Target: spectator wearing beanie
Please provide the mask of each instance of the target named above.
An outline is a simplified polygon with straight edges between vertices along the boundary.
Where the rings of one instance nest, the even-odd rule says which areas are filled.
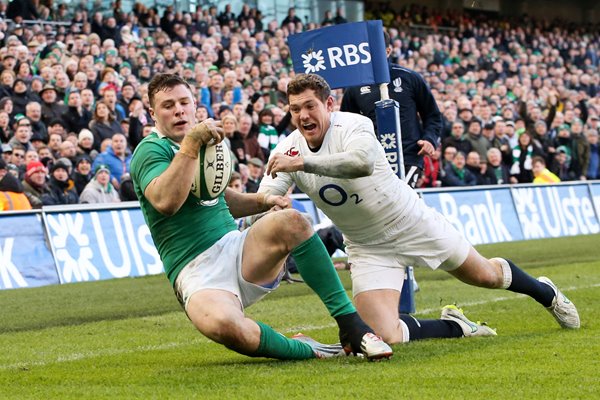
[[[45,84],[40,92],[42,100],[41,106],[42,118],[43,122],[49,126],[53,125],[53,121],[61,121],[62,124],[61,115],[67,111],[67,107],[62,104],[58,102],[57,94],[56,90],[54,86],[50,84]]]
[[[0,160],[0,211],[17,210],[28,210],[32,208],[27,197],[23,192],[23,188],[19,180],[7,170],[7,164],[2,160]]]
[[[2,161],[3,159],[5,163],[9,163],[11,161],[12,157],[12,152],[13,150],[11,145],[6,143],[4,143],[1,145],[2,155]]]
[[[77,154],[81,155],[85,154],[93,161],[98,154],[98,151],[94,147],[94,136],[92,132],[88,129],[82,129],[78,135],[78,139]]]
[[[74,183],[69,178],[69,172],[70,166],[66,164],[63,160],[59,159],[52,165],[48,191],[42,195],[42,201],[44,205],[52,205],[75,204],[79,203],[79,197],[74,187]]]
[[[43,207],[42,196],[48,189],[47,182],[47,170],[43,164],[39,161],[32,161],[27,164],[26,175],[23,181],[23,190],[29,201],[33,209],[39,209]]]
[[[16,78],[13,85],[13,95],[10,97],[13,101],[13,114],[15,115],[19,114],[26,115],[26,105],[31,101],[35,100],[31,95],[28,88],[27,84],[24,80],[20,78]]]
[[[81,154],[76,158],[75,163],[74,169],[71,175],[73,181],[78,195],[81,195],[87,184],[91,181],[93,177],[92,170],[92,159],[86,154]]]
[[[119,193],[110,182],[110,177],[111,173],[107,165],[99,164],[96,168],[94,177],[86,186],[81,195],[80,202],[83,203],[109,203],[120,202]]]

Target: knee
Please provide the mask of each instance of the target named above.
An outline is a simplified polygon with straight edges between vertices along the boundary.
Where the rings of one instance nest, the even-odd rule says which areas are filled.
[[[482,263],[483,267],[478,269],[478,273],[473,277],[476,280],[475,285],[486,288],[491,288],[493,289],[501,287],[503,282],[501,267],[494,262],[490,260],[485,259]]]
[[[224,315],[220,315],[218,316],[212,316],[201,324],[196,324],[199,331],[210,339],[231,349],[241,349],[245,347],[244,339],[240,321],[230,316]]]
[[[281,212],[281,236],[291,249],[311,237],[315,233],[308,218],[296,210],[285,210]]]

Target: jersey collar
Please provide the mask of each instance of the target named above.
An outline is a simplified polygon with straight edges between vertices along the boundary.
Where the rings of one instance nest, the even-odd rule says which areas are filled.
[[[180,145],[179,144],[160,132],[155,127],[152,129],[152,133],[154,133],[161,139],[165,139],[170,142],[171,146],[173,149],[173,150],[177,151],[180,149]]]

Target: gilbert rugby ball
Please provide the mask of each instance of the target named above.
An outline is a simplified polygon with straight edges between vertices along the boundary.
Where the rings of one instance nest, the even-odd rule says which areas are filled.
[[[215,145],[201,146],[199,155],[197,167],[191,189],[191,193],[198,198],[202,200],[211,200],[217,198],[227,188],[232,172],[232,164],[230,152],[225,143],[222,142]]]

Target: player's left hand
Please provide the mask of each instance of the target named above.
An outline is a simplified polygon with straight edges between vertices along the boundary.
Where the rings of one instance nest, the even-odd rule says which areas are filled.
[[[434,153],[435,149],[434,147],[429,141],[425,140],[421,140],[417,141],[417,143],[421,148],[419,152],[418,151],[418,155],[427,155],[432,156]]]
[[[304,166],[302,157],[291,157],[284,154],[278,153],[274,153],[271,157],[268,163],[267,162],[266,174],[270,175],[274,178],[278,177],[277,176],[277,172],[292,172],[304,170],[303,169]]]

